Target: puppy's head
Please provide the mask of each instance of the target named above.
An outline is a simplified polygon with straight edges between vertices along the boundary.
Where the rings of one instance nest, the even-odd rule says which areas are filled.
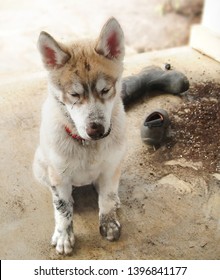
[[[79,135],[83,138],[87,140],[91,139],[96,140],[105,137],[110,133],[112,112],[115,100],[120,93],[120,80],[123,68],[124,46],[124,38],[122,29],[116,19],[110,18],[103,27],[97,40],[93,41],[79,41],[69,45],[64,45],[55,41],[50,35],[45,32],[41,32],[38,42],[38,45],[44,64],[50,75],[50,85],[52,93],[65,105],[74,123]]]

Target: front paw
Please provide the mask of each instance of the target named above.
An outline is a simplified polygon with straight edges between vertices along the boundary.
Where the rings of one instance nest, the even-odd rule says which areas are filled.
[[[106,238],[107,240],[111,241],[115,241],[119,239],[121,232],[121,228],[120,224],[117,220],[113,219],[102,219],[102,221],[100,223],[100,234]]]
[[[67,229],[69,230],[55,230],[54,235],[53,233],[51,244],[56,247],[56,250],[58,254],[70,255],[72,253],[74,244],[75,243],[74,234],[72,229]]]

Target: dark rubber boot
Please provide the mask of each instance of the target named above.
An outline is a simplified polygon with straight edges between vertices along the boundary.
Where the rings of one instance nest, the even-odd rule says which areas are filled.
[[[122,90],[121,95],[124,105],[128,105],[142,96],[149,94],[149,91],[156,90],[168,93],[175,94],[179,94],[189,89],[189,82],[186,76],[182,73],[178,71],[174,70],[163,71],[160,67],[154,66],[144,67],[140,73],[136,75],[126,77],[122,79]]]
[[[154,145],[156,146],[162,143],[166,136],[167,129],[170,123],[169,119],[168,114],[165,110],[161,109],[157,109],[151,113],[145,118],[144,122],[141,127],[141,137],[143,142],[150,145]]]

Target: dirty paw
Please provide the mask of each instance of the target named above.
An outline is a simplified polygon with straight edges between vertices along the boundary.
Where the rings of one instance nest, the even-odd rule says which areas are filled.
[[[61,231],[59,230],[55,230],[54,235],[53,233],[51,244],[56,247],[56,250],[58,254],[70,255],[72,253],[74,244],[75,242],[73,231],[69,231],[65,230]]]
[[[100,234],[106,238],[107,240],[111,241],[115,241],[119,239],[121,231],[121,227],[119,222],[116,220],[110,220],[112,221],[107,221],[101,222],[100,227]]]

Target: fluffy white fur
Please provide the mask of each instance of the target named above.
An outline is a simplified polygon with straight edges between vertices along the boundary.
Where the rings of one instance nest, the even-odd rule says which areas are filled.
[[[70,102],[63,98],[64,93],[54,84],[53,79],[49,79],[49,93],[42,110],[42,121],[40,131],[40,143],[35,155],[33,167],[35,176],[41,183],[46,185],[50,188],[52,193],[55,216],[55,230],[52,239],[52,243],[56,248],[57,252],[61,254],[68,254],[72,252],[74,241],[74,237],[72,221],[73,217],[73,209],[72,186],[81,186],[90,184],[94,184],[97,188],[99,196],[99,208],[100,230],[101,234],[111,241],[119,239],[120,233],[120,224],[117,219],[116,214],[116,209],[119,203],[118,192],[120,173],[120,167],[125,149],[125,115],[120,95],[120,73],[112,89],[105,78],[97,78],[95,89],[99,96],[97,99],[89,87],[88,97],[86,102],[78,102],[84,93],[82,84],[78,81],[72,81],[72,87],[78,95]],[[47,63],[50,58],[51,53],[56,55],[56,61],[61,65],[68,56],[50,36],[43,35],[39,42],[39,48],[41,52],[44,63]],[[123,34],[119,25],[115,19],[110,19],[103,28],[100,35],[101,41],[97,44],[105,48],[104,40],[108,40],[107,33],[115,32],[116,39],[113,43],[113,53],[117,47],[117,53],[121,52],[121,60],[124,48],[123,43]],[[104,128],[104,134],[111,128],[111,132],[108,136],[96,140],[92,140],[87,133],[86,129],[91,122],[101,122]],[[84,139],[84,141],[78,141],[67,134],[65,127],[66,125]],[[52,49],[47,58],[48,52],[44,51],[45,44]],[[101,97],[101,91],[108,89],[105,96]],[[105,58],[107,66],[109,58]],[[51,63],[49,63],[49,68],[51,68]],[[110,66],[113,62],[109,61]],[[48,65],[44,66],[48,69]]]

